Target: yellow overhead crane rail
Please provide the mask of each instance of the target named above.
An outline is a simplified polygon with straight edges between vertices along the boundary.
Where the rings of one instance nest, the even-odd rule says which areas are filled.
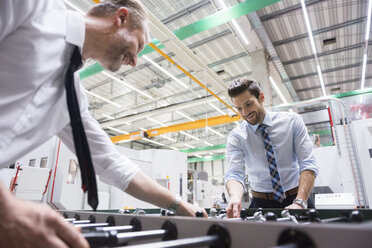
[[[235,110],[228,104],[219,97],[213,92],[205,85],[202,83],[187,71],[181,66],[172,59],[162,51],[154,44],[150,42],[148,45],[155,50],[166,59],[174,65],[180,70],[184,73],[194,81],[209,92],[211,94],[215,97],[221,102],[234,112],[239,116],[239,113]]]
[[[145,138],[149,138],[171,132],[177,132],[187,130],[191,130],[196,129],[203,128],[207,126],[212,126],[229,123],[241,120],[240,119],[240,116],[232,116],[224,115],[222,116],[212,117],[184,123],[159,128],[151,129],[144,131],[139,131],[128,134],[121,135],[117,136],[114,136],[110,138],[113,143],[116,143],[120,141],[127,140],[135,140]]]

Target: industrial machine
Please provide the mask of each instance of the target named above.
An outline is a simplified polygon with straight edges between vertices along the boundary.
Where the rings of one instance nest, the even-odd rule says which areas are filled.
[[[56,137],[54,137],[16,161],[14,165],[0,170],[0,180],[4,185],[8,186],[11,190],[18,198],[43,202],[48,204],[57,209],[91,209],[87,203],[86,196],[81,189],[81,179],[80,172],[76,156]],[[186,201],[187,167],[187,158],[186,154],[172,150],[156,150],[152,149],[139,151],[127,148],[121,146],[117,146],[117,150],[138,165],[142,171],[176,195],[181,197]],[[141,208],[155,208],[155,206],[126,194],[122,190],[104,183],[97,177],[98,194],[100,202],[98,209]]]

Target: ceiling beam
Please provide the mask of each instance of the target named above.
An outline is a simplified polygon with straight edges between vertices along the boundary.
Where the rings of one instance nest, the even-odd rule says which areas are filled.
[[[135,114],[129,115],[122,117],[117,118],[114,120],[109,120],[100,122],[100,124],[104,127],[111,125],[115,126],[125,122],[131,122],[153,116],[157,116],[163,114],[172,112],[178,110],[180,110],[191,107],[198,106],[209,103],[215,102],[218,100],[215,98],[211,95],[210,95],[208,96],[207,96],[195,99],[191,99],[187,101],[182,102],[168,105],[163,107],[142,112]]]
[[[348,83],[361,81],[361,77],[357,77],[359,78],[350,79],[342,81],[339,81],[331,83],[325,85],[325,87],[339,86],[340,85],[346,84]],[[307,91],[318,89],[322,88],[320,87],[322,86],[314,86],[310,87],[297,90],[296,91],[297,93]],[[372,79],[372,76],[367,76],[366,75],[365,80]]]
[[[224,30],[221,32],[208,37],[207,38],[196,42],[187,46],[191,49],[192,49],[205,44],[212,41],[225,36],[231,34],[231,30]],[[151,65],[151,63],[147,62],[147,63],[139,65],[132,69],[123,72],[117,75],[122,76],[126,76],[129,74],[134,72],[145,68]],[[91,90],[101,86],[112,81],[111,79],[106,79],[88,88],[87,89],[87,90]],[[157,63],[161,62],[161,61],[165,60],[165,58],[161,56],[153,60]],[[169,57],[173,57],[174,53],[171,52],[167,54]],[[175,77],[179,78],[179,75]],[[185,76],[187,75],[181,74]],[[93,69],[94,67],[90,68]]]
[[[313,31],[313,36],[328,32],[334,30],[352,25],[358,24],[364,22],[368,18],[364,17],[360,17],[362,18],[359,18],[351,20],[341,23],[331,26],[320,29],[319,30]],[[284,45],[285,44],[302,39],[307,38],[308,38],[308,33],[306,33],[299,35],[295,36],[285,39],[274,42],[273,43],[274,46]]]
[[[357,63],[343,66],[339,67],[331,68],[326,70],[322,70],[323,75],[324,74],[341,70],[349,69],[351,68],[358,67],[362,66],[363,63],[361,62],[359,63]],[[319,74],[316,72],[312,72],[314,73],[310,73],[297,76],[291,77],[290,76],[290,80],[296,80],[313,76],[317,76]],[[372,62],[372,60],[370,60],[366,62],[368,63],[366,64],[371,64]]]
[[[293,11],[295,11],[302,8],[301,5],[302,4],[297,4],[284,9],[279,10],[266,15],[261,16],[260,18],[262,22],[264,22],[275,18],[282,15],[289,13]],[[321,2],[324,0],[310,0],[306,1],[306,6],[309,6],[315,4],[319,2]]]
[[[187,46],[190,49],[192,49],[210,42],[225,36],[231,34],[231,31],[229,30],[223,30],[222,32],[215,34],[204,39],[196,42]],[[149,66],[152,64],[148,62],[147,63],[140,65],[134,68],[123,72],[118,75],[125,76],[131,73],[139,70]],[[166,59],[162,56],[161,56],[153,60],[157,63],[158,63]],[[171,52],[167,54],[167,56],[172,57],[175,55],[173,52]]]
[[[162,20],[161,19],[162,23],[167,24],[180,18],[186,15],[190,14],[195,11],[206,6],[208,6],[211,4],[210,0],[204,0],[202,1],[190,6],[191,7],[186,8],[181,11],[174,14]]]
[[[355,49],[363,47],[366,44],[363,42],[361,43],[355,44],[350,46],[339,48],[332,50],[327,51],[320,53],[317,54],[318,57],[321,57],[330,55]],[[314,59],[316,57],[313,55],[309,55],[311,56],[307,56],[300,58],[298,58],[282,62],[284,66],[285,65],[288,65],[305,61],[310,59]],[[372,40],[368,42],[368,45],[372,45]]]

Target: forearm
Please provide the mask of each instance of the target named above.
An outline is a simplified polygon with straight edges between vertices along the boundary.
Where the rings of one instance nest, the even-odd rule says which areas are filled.
[[[229,180],[226,184],[226,188],[230,196],[230,198],[235,199],[237,200],[238,198],[240,201],[243,195],[244,191],[243,185],[239,182],[235,180]]]
[[[299,187],[297,195],[297,198],[300,199],[307,200],[309,197],[311,192],[314,185],[315,178],[315,174],[313,171],[309,170],[305,170],[301,172],[299,182]]]
[[[126,191],[129,194],[139,199],[150,203],[162,208],[168,209],[171,205],[175,197],[166,189],[158,184],[154,181],[148,176],[144,173],[140,171],[135,176],[130,183]]]
[[[3,214],[5,209],[9,206],[10,202],[11,201],[12,201],[14,197],[13,196],[7,188],[1,183],[0,184],[0,216],[2,212]]]

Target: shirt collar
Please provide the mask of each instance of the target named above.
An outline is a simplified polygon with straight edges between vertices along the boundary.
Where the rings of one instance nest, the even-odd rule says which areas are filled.
[[[85,21],[83,16],[79,13],[74,11],[68,10],[67,11],[67,23],[66,38],[65,38],[68,43],[78,46],[80,48],[80,52],[82,53],[85,37]]]
[[[268,111],[267,110],[264,118],[264,119],[262,123],[266,125],[271,127],[273,126],[272,121],[272,113]],[[248,126],[253,133],[255,133],[259,125],[259,123],[255,125],[252,125],[247,122]]]

